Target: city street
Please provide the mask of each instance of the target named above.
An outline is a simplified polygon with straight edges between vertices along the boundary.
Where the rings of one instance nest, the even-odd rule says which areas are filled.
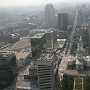
[[[62,76],[65,72],[67,68],[67,66],[69,55],[73,41],[73,38],[75,31],[77,23],[77,19],[78,13],[76,9],[76,16],[74,22],[72,31],[70,37],[69,35],[69,39],[67,41],[66,47],[62,53],[61,56],[62,56],[62,60],[60,64],[58,69],[58,73],[60,78],[60,80]],[[65,53],[67,49],[68,43],[69,45],[69,46],[66,56]],[[75,74],[77,74],[76,72]]]

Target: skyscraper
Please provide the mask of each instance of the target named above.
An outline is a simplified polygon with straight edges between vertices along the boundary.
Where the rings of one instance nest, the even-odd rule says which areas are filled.
[[[49,28],[53,28],[55,25],[55,19],[54,8],[52,4],[47,4],[45,8],[45,23],[48,29]]]
[[[58,29],[60,30],[67,31],[68,27],[68,14],[66,13],[62,13],[58,14]]]
[[[78,18],[77,16],[78,25],[80,26],[82,22],[83,24],[84,20],[83,11],[80,9],[78,12]]]
[[[54,64],[53,59],[54,61],[54,55],[52,54],[41,54],[38,60],[37,59],[38,71],[38,78],[39,86],[40,90],[54,90],[55,81],[54,77],[55,79],[54,70]]]
[[[46,34],[46,48],[49,49],[53,49],[53,31],[47,31]]]

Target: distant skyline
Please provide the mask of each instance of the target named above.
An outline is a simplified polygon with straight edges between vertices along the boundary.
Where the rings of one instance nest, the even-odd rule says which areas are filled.
[[[90,0],[0,0],[0,7],[5,7],[6,5],[6,7],[10,6],[8,7],[13,6],[21,6],[34,5],[41,5],[49,3],[54,3],[67,2],[65,3],[70,2],[70,3],[81,2],[90,2]]]

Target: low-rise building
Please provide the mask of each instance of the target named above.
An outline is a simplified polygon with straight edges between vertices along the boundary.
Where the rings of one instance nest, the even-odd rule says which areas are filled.
[[[16,43],[2,50],[5,51],[10,51],[15,52],[17,60],[18,61],[16,61],[18,66],[20,67],[24,67],[29,61],[30,63],[30,58],[28,57],[32,57],[32,53],[31,48],[30,38],[24,38],[22,39]]]
[[[20,67],[24,67],[27,63],[28,65],[28,61],[29,63],[30,61],[29,57],[31,57],[31,53],[29,52],[27,52],[23,51],[25,52],[20,52],[16,53],[16,57],[17,61],[16,61],[18,66]]]

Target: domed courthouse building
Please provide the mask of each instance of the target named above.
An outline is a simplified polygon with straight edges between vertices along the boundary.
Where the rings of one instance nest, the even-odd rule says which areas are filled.
[[[90,67],[90,56],[85,56],[87,57],[83,56],[83,50],[84,52],[83,45],[81,37],[80,38],[79,43],[77,43],[78,47],[77,48],[77,52],[75,58],[74,56],[70,56],[68,62],[69,67],[70,66],[75,65],[75,69],[78,70],[84,70],[85,68],[83,67]]]

